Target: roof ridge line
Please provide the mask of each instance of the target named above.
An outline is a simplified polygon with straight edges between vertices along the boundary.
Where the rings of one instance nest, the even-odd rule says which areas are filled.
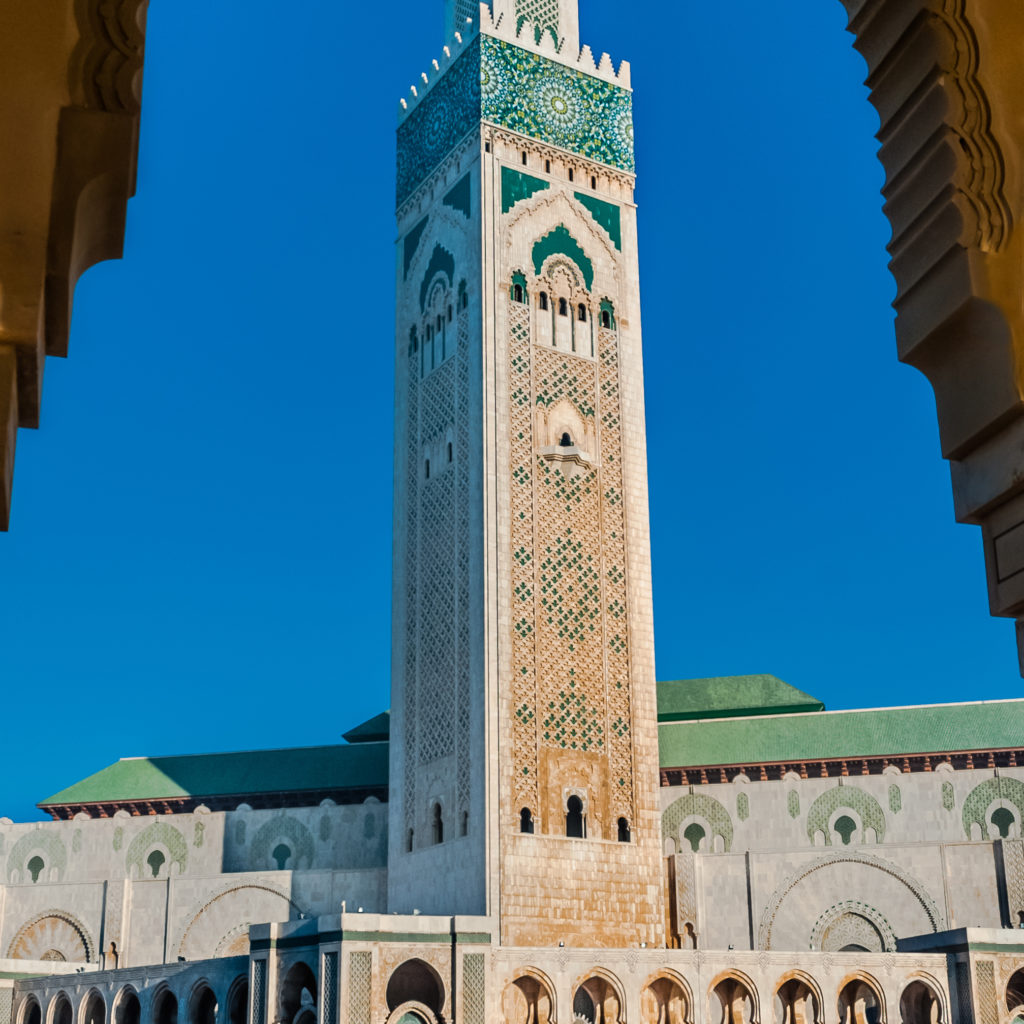
[[[911,711],[935,708],[976,707],[1010,703],[1024,703],[1024,698],[999,698],[990,700],[963,702],[952,702],[843,709],[824,710],[815,712],[788,712],[775,715],[770,714],[699,718],[670,722],[657,722],[658,727],[665,726],[700,723],[701,722],[742,721],[757,720],[762,723],[765,719],[820,717],[825,716],[859,714],[895,711]]]

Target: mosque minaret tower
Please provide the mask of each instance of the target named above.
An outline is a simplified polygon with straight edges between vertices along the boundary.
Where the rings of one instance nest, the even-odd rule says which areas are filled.
[[[447,45],[401,105],[398,131],[394,607],[388,903],[391,911],[497,917],[503,944],[628,946],[664,940],[649,536],[630,70],[579,45],[577,0],[495,0],[494,7],[447,0]]]

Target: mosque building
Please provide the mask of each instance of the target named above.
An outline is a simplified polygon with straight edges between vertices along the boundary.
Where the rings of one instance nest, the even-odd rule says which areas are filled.
[[[47,823],[0,822],[0,1024],[927,1024],[1022,1024],[1024,1010],[1024,700],[828,712],[819,700],[770,675],[655,682],[630,67],[580,45],[577,0],[446,0],[446,46],[401,105],[398,126],[395,375],[395,482],[391,709],[349,730],[339,746],[120,760],[41,802]]]

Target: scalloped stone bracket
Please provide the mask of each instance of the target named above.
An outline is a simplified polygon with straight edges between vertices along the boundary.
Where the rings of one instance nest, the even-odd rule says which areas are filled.
[[[0,432],[0,530],[8,527],[16,428],[39,425],[44,356],[67,354],[74,286],[83,272],[95,263],[122,255],[127,203],[135,188],[147,0],[51,0],[44,4],[0,0],[0,58],[6,75],[0,103],[0,131],[8,143],[0,171]],[[12,396],[10,361],[15,367]]]
[[[1024,237],[1016,227],[1024,212],[1024,137],[1019,130],[1019,112],[1024,106],[1024,71],[1015,50],[1024,33],[1024,5],[997,0],[842,0],[849,15],[849,29],[868,66],[867,84],[880,119],[879,156],[885,171],[884,208],[892,227],[890,268],[897,285],[895,330],[899,360],[920,369],[934,388],[943,456],[950,461],[956,519],[983,529],[991,613],[1018,619],[1018,646],[1024,651],[1024,305],[1020,300],[1020,269],[1024,262]]]

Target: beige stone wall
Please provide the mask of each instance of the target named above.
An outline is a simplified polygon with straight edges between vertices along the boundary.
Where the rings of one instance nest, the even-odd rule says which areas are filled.
[[[503,941],[543,942],[555,934],[568,943],[634,944],[655,939],[664,927],[658,849],[653,655],[635,218],[625,177],[511,134],[488,129],[490,191],[485,208],[485,250],[493,264],[493,345],[495,370],[496,579],[500,780],[501,917]],[[590,282],[575,261],[555,252],[538,268],[534,246],[558,231],[568,232],[594,273]],[[580,191],[618,206],[622,227],[621,251],[575,196]],[[506,211],[501,195],[501,167],[547,184]],[[566,839],[568,799],[581,801],[588,839]],[[559,438],[570,433],[573,464],[560,463]],[[613,305],[614,324],[600,326],[601,301]],[[519,832],[524,808],[533,820],[533,835]],[[524,302],[513,301],[515,280],[525,280]],[[629,843],[616,843],[620,819],[629,830]],[[628,920],[614,911],[633,907]]]

